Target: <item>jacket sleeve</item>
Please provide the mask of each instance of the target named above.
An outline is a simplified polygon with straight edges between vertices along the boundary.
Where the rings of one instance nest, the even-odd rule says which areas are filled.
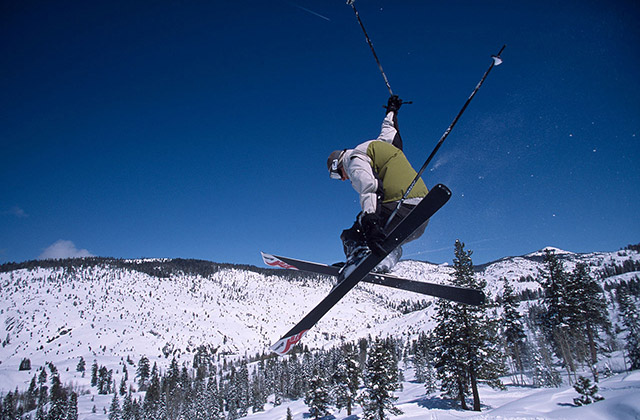
[[[387,113],[383,121],[380,134],[376,140],[384,141],[393,145],[402,151],[403,147],[402,140],[400,136],[396,112],[391,111]]]
[[[375,213],[377,208],[377,197],[378,181],[373,173],[369,158],[366,154],[353,150],[345,156],[345,168],[353,187],[359,195],[361,208],[364,213]]]

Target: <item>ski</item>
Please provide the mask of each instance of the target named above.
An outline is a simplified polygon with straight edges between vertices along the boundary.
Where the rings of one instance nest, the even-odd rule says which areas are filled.
[[[361,281],[397,289],[445,299],[456,302],[477,306],[484,304],[485,294],[480,290],[473,289],[441,284],[404,279],[399,277],[386,274],[374,273],[368,273]],[[291,258],[262,253],[263,262],[270,266],[303,271],[337,277],[339,272],[339,268],[334,266]]]
[[[311,328],[341,299],[360,281],[364,278],[387,256],[370,253],[360,261],[346,277],[330,291],[328,295],[308,313],[305,317],[270,348],[274,352],[280,355],[285,355],[295,344],[299,342],[307,331]],[[398,246],[428,219],[432,217],[451,197],[451,192],[445,185],[437,184],[421,201],[393,230],[382,243],[382,247],[387,255]]]

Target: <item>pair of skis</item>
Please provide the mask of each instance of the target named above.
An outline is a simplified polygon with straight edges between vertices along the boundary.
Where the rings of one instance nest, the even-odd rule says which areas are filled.
[[[317,323],[328,311],[354,287],[361,281],[402,289],[473,305],[481,305],[485,299],[482,291],[403,279],[387,275],[370,273],[378,264],[427,220],[433,216],[449,199],[452,192],[445,186],[439,183],[421,201],[394,229],[381,244],[387,255],[378,255],[371,253],[361,260],[345,278],[331,290],[329,294],[319,303],[297,324],[270,348],[274,352],[280,355],[285,355],[301,340],[305,333]],[[269,266],[306,271],[334,276],[338,275],[339,268],[322,264],[281,257],[263,253],[263,260]]]

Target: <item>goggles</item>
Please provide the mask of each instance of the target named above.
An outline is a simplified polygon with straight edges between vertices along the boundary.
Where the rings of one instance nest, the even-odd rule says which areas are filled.
[[[331,179],[340,180],[342,179],[342,174],[340,170],[340,167],[338,163],[340,159],[334,159],[332,162],[330,169],[330,177]]]

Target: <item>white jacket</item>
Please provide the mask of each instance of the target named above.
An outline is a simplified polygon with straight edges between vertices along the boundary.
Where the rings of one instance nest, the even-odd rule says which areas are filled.
[[[360,202],[363,213],[375,213],[377,208],[377,200],[378,180],[374,174],[371,161],[366,152],[369,145],[372,141],[384,141],[388,143],[392,143],[398,131],[394,123],[394,112],[389,112],[384,119],[382,125],[380,134],[377,139],[364,142],[353,149],[347,149],[342,158],[342,164],[353,187],[360,196]],[[404,202],[410,204],[415,204],[421,199],[409,199]]]

